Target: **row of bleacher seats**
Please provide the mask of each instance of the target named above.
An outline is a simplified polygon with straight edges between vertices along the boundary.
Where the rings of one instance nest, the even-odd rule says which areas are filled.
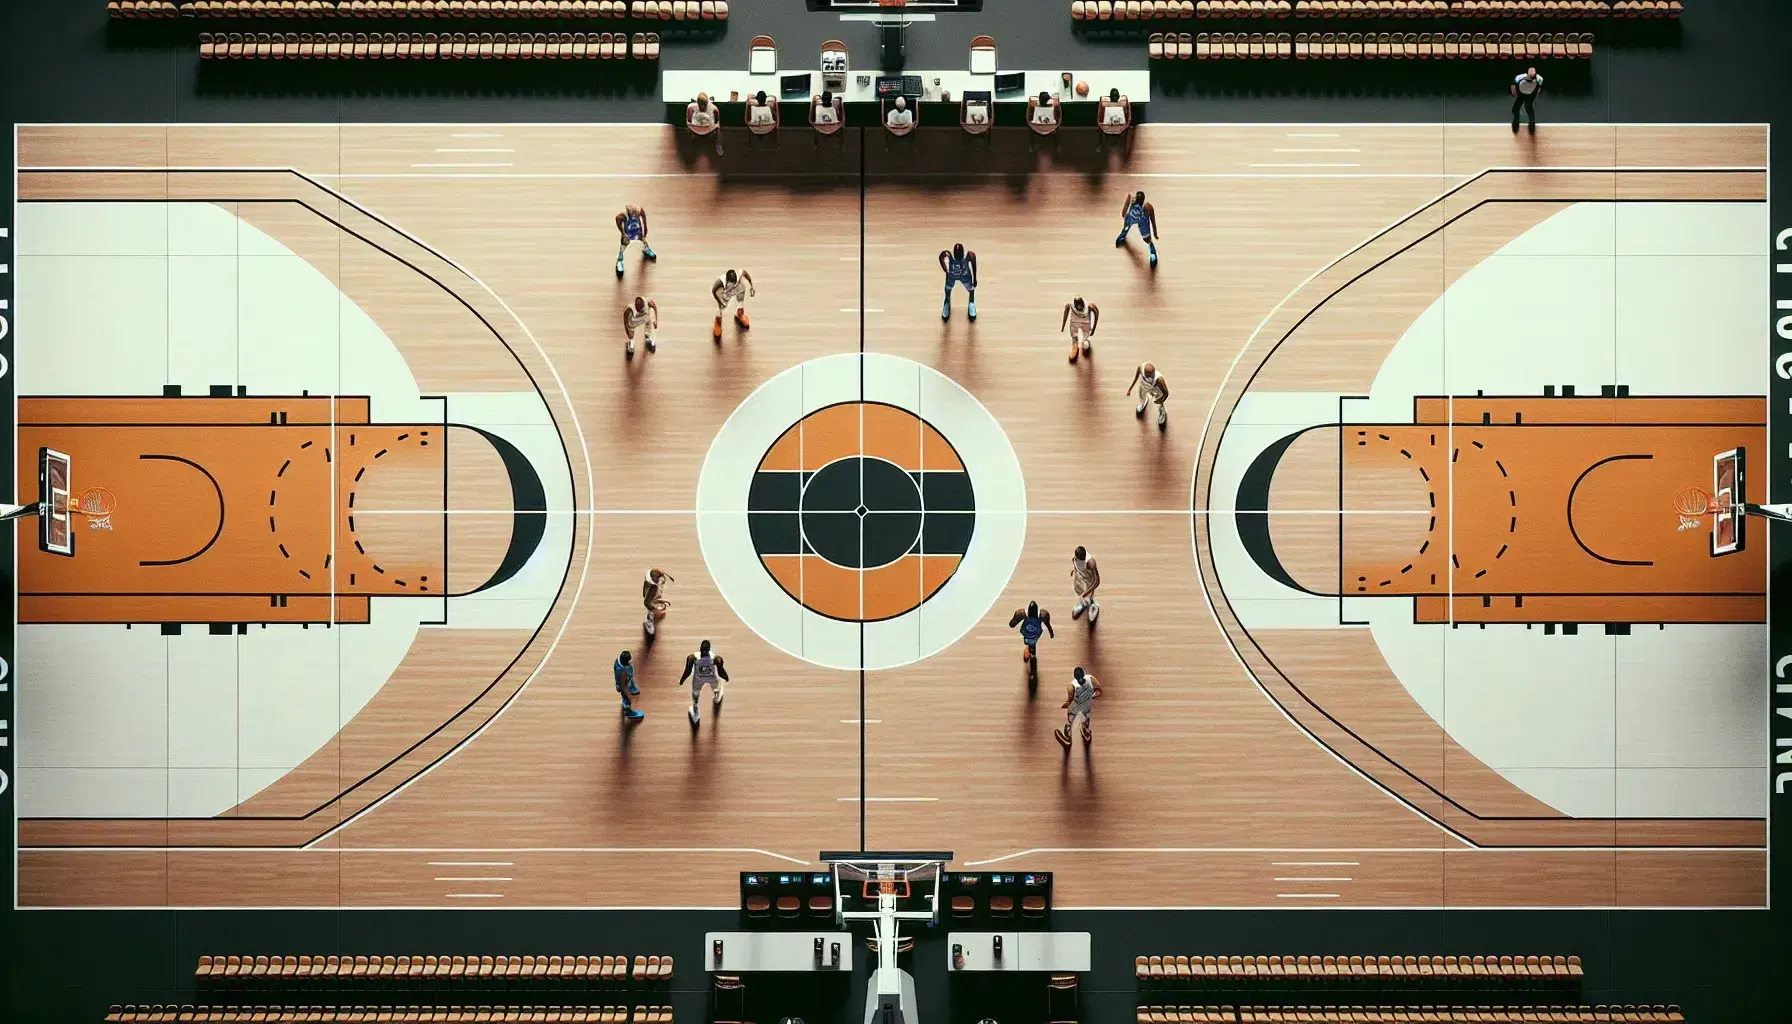
[[[1137,1011],[1136,1024],[1683,1024],[1685,1019],[1678,1005],[1601,1005],[1499,1006],[1336,1006],[1218,1007],[1140,1006]]]
[[[1147,42],[1150,59],[1248,59],[1271,58],[1326,59],[1392,58],[1415,59],[1586,59],[1592,57],[1593,37],[1588,33],[1235,33],[1152,33]]]
[[[202,955],[193,975],[200,988],[333,986],[382,985],[530,984],[619,985],[631,982],[641,984],[670,982],[675,964],[672,956],[622,955],[485,956],[401,956],[379,955],[330,956]]]
[[[104,1020],[112,1024],[326,1024],[549,1024],[673,1024],[672,1008],[666,1005],[630,1007],[620,1006],[214,1006],[174,1005],[124,1006],[113,1005]]]
[[[647,21],[725,21],[729,16],[728,0],[187,0],[183,4],[167,0],[108,0],[108,12],[114,18],[161,18],[187,16],[205,18],[566,18],[633,19]]]
[[[1144,982],[1191,985],[1286,981],[1302,984],[1363,981],[1380,987],[1390,983],[1435,986],[1483,985],[1488,982],[1516,988],[1575,984],[1585,975],[1578,956],[1393,956],[1381,955],[1265,956],[1172,955],[1135,957],[1135,979]]]
[[[1197,18],[1384,18],[1407,17],[1434,18],[1578,18],[1601,17],[1642,18],[1678,18],[1684,10],[1680,0],[1507,0],[1302,0],[1297,4],[1287,0],[1071,0],[1071,17],[1078,21],[1140,21]]]
[[[301,33],[201,33],[200,52],[201,59],[596,59],[631,58],[657,62],[662,47],[659,33],[562,33]]]

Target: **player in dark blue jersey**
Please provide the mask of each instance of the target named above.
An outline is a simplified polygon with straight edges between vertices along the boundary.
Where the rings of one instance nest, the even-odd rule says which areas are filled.
[[[977,258],[974,252],[966,249],[962,243],[956,243],[950,251],[941,250],[938,259],[945,276],[945,291],[942,312],[942,320],[950,318],[952,293],[955,284],[964,284],[968,294],[967,312],[970,319],[975,321],[977,314],[975,296],[977,277]]]

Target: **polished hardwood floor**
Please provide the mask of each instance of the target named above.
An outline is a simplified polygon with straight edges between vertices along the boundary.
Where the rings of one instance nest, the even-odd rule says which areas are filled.
[[[1373,257],[1382,232],[1459,187],[1523,192],[1537,207],[1477,222],[1441,272],[1347,311],[1356,338],[1327,366],[1266,364],[1281,388],[1358,388],[1403,328],[1471,261],[1578,198],[1710,195],[1705,177],[1549,168],[1764,167],[1764,128],[1559,126],[1516,138],[1503,126],[1150,126],[1099,158],[1091,139],[1066,131],[1053,152],[924,133],[902,144],[851,133],[818,144],[794,131],[755,152],[734,139],[722,158],[660,126],[33,127],[19,132],[20,199],[290,197],[437,272],[517,353],[506,357],[465,316],[324,219],[242,203],[243,217],[320,267],[394,339],[425,390],[541,390],[560,427],[579,511],[567,583],[534,636],[482,635],[477,653],[438,633],[407,659],[405,681],[457,683],[460,660],[522,654],[521,670],[432,745],[305,824],[138,823],[127,837],[64,822],[20,822],[19,902],[39,906],[728,906],[736,871],[812,862],[820,848],[947,848],[968,866],[1055,870],[1061,906],[1753,906],[1765,901],[1765,852],[1758,847],[1617,849],[1612,821],[1513,848],[1480,848],[1389,797],[1378,782],[1313,741],[1256,684],[1227,635],[1237,629],[1205,587],[1189,517],[1243,375],[1359,260]],[[691,512],[703,453],[737,404],[777,371],[824,354],[857,351],[862,346],[933,365],[975,395],[1008,431],[1029,485],[1024,557],[1003,595],[959,643],[927,661],[862,677],[791,659],[738,622],[706,573]],[[691,731],[676,681],[685,653],[706,637],[725,655],[733,679],[724,708]],[[1103,679],[1092,748],[1064,754],[1051,735],[1073,664]],[[960,241],[979,254],[978,320],[940,319],[938,252]],[[396,694],[352,735],[394,749],[441,723],[439,705]],[[711,342],[711,281],[731,266],[753,274],[752,326]],[[1033,598],[1054,612],[1059,635],[1042,643],[1038,693],[1031,693],[1007,615]],[[1080,543],[1101,557],[1103,616],[1097,630],[1070,620],[1069,553]],[[1162,264],[1149,272],[1140,242],[1115,250],[1123,195],[1143,188],[1160,219]],[[1166,431],[1135,418],[1125,387],[1144,360],[1155,361],[1172,387]],[[619,312],[638,293],[660,306],[659,351],[625,360]],[[641,646],[639,579],[648,563],[677,576],[657,644]],[[1068,364],[1059,313],[1076,293],[1102,307],[1092,357]],[[622,647],[637,651],[645,722],[620,723],[607,667]],[[657,263],[631,248],[617,280],[613,216],[627,203],[647,208]],[[1339,678],[1381,687],[1394,720],[1417,713],[1383,674]],[[305,778],[270,786],[264,804],[318,788],[315,758]],[[1723,197],[1760,199],[1762,173],[1721,184]],[[335,784],[347,791],[365,772],[342,759]],[[1523,802],[1483,768],[1472,781]]]

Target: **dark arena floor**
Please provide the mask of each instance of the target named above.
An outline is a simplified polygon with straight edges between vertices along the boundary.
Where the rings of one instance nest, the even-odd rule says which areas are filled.
[[[12,418],[0,677],[0,801],[12,819],[3,1016],[14,1021],[602,1021],[606,1024],[1757,1021],[1785,1019],[1791,867],[1772,841],[1792,789],[1792,613],[1782,608],[1792,422],[1792,186],[1792,8],[1773,0],[1666,3],[1075,3],[1064,0],[671,3],[66,3],[0,6],[13,199],[0,236],[0,404]],[[1528,66],[1545,82],[1523,126],[1513,99]]]

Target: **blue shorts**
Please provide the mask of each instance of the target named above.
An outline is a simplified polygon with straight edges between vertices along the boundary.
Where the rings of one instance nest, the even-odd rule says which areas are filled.
[[[1030,647],[1036,645],[1044,632],[1042,623],[1022,622],[1021,633],[1024,643]]]
[[[974,291],[974,285],[969,277],[958,277],[948,275],[945,282],[945,290],[948,295],[951,293],[955,284],[961,284],[965,287],[967,291]]]
[[[623,227],[623,236],[626,241],[640,240],[644,238],[644,223],[637,221],[625,221]]]

